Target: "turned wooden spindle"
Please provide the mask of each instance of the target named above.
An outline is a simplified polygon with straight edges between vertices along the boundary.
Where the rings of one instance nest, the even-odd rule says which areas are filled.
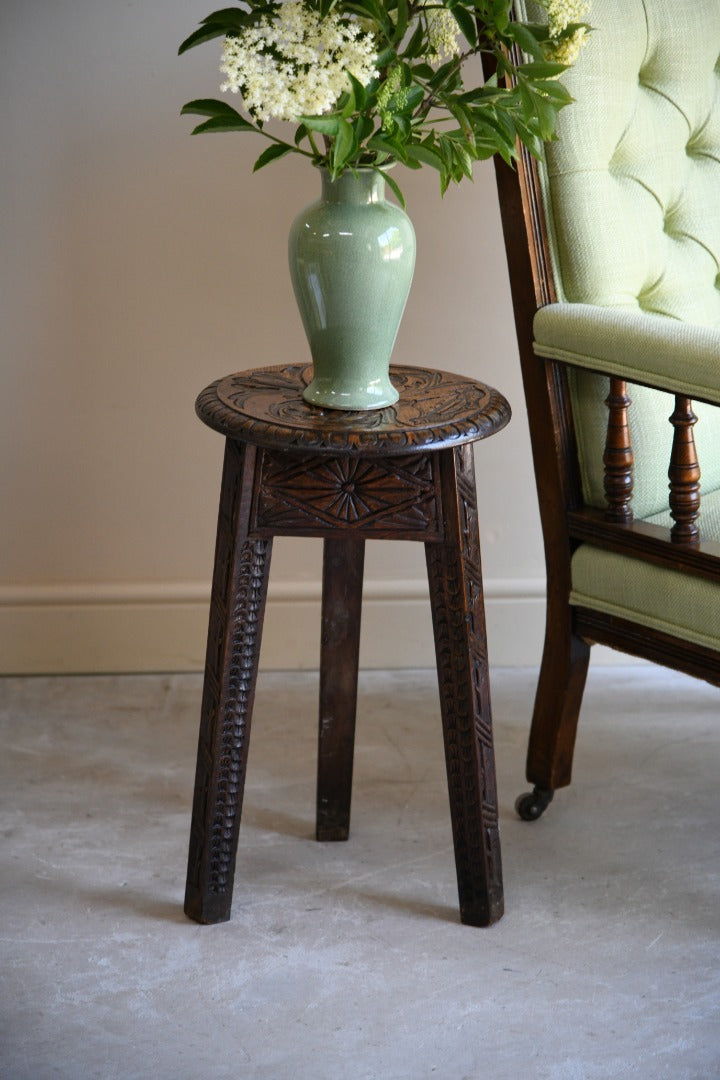
[[[668,474],[670,482],[670,509],[674,524],[671,530],[671,540],[678,543],[698,543],[700,536],[697,520],[700,512],[700,471],[693,429],[697,419],[692,407],[691,399],[682,395],[676,395],[674,412],[669,419],[674,429],[672,452]]]
[[[631,400],[627,394],[627,382],[612,376],[608,396],[605,401],[609,411],[605,450],[603,460],[605,470],[604,485],[606,500],[605,518],[609,521],[623,523],[630,523],[634,517],[630,504],[633,488],[633,467],[634,459],[628,415]]]

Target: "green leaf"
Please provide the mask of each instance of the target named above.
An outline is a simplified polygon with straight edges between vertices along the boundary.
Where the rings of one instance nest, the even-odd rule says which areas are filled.
[[[453,16],[465,38],[472,47],[477,46],[478,40],[477,25],[474,15],[466,8],[458,4],[452,8]]]
[[[538,95],[536,98],[536,113],[540,124],[539,133],[543,140],[547,140],[551,139],[555,132],[557,120],[557,110],[551,103]]]
[[[225,102],[214,99],[198,99],[190,102],[183,106],[181,110],[181,115],[186,114],[197,115],[211,117],[225,117],[235,119],[243,120],[242,115]]]
[[[496,0],[493,4],[493,17],[497,30],[501,33],[505,33],[509,22],[509,13],[511,5],[511,0]]]
[[[330,137],[337,136],[341,121],[340,117],[335,115],[329,116],[317,116],[307,117],[303,116],[298,118],[298,122],[302,123],[308,129]]]
[[[216,116],[207,120],[193,129],[192,134],[209,133],[229,131],[257,131],[258,129],[239,116],[235,119],[222,116]]]
[[[412,113],[415,109],[423,100],[425,96],[425,92],[422,87],[415,84],[409,87],[405,96],[405,104],[402,110],[403,115]]]
[[[434,168],[440,171],[443,167],[443,162],[441,157],[437,152],[422,144],[411,143],[406,145],[405,149],[408,157],[420,163],[429,165]]]
[[[273,143],[263,151],[256,161],[253,167],[253,172],[257,171],[276,159],[286,156],[288,153],[293,152],[293,148],[284,144],[277,144]]]
[[[567,69],[567,65],[555,62],[545,61],[535,61],[526,63],[520,66],[518,70],[524,75],[533,79],[550,79],[561,74]]]
[[[358,146],[362,143],[372,134],[374,127],[373,119],[367,116],[361,115],[356,118],[353,124],[356,139]]]
[[[337,107],[341,118],[346,119],[350,118],[356,111],[355,92],[351,83],[350,90],[343,94],[341,96],[337,103]]]
[[[432,79],[435,73],[433,68],[425,62],[421,62],[421,63],[413,65],[411,69],[414,77],[424,80]]]
[[[242,17],[247,17],[247,13],[236,7],[231,7],[217,10],[201,20],[203,25],[214,23],[232,23]]]
[[[225,27],[213,25],[211,26],[203,26],[195,31],[180,44],[177,55],[181,55],[190,49],[200,44],[218,37],[225,36],[226,32]]]
[[[460,174],[464,174],[468,179],[473,180],[473,171],[472,166],[473,160],[466,148],[459,142],[453,143],[453,155],[456,163],[460,170]]]
[[[372,150],[377,150],[401,161],[405,162],[407,157],[406,150],[402,143],[396,140],[392,137],[375,134],[367,143],[368,148]]]
[[[467,138],[471,136],[472,132],[472,122],[471,117],[467,110],[456,100],[449,99],[446,103],[448,108],[459,124],[464,136]]]
[[[536,37],[528,27],[521,23],[517,22],[509,23],[506,31],[508,36],[517,43],[524,52],[542,62],[545,58],[541,47]]]
[[[415,29],[402,55],[405,60],[413,59],[421,54],[424,44],[424,28],[422,22],[418,21]],[[424,67],[428,68],[432,76],[433,69],[429,65],[425,64]],[[413,70],[417,71],[418,64]]]
[[[272,13],[275,5],[271,3],[262,2],[253,5],[253,11],[244,11],[240,8],[225,8],[205,17],[199,29],[194,31],[180,46],[178,53],[185,53],[195,45],[200,45],[204,41],[209,41],[215,38],[225,37],[229,33],[233,33],[257,22],[261,15]]]
[[[388,186],[389,186],[395,195],[401,207],[405,210],[406,204],[404,196],[397,182],[391,176],[388,171],[376,168],[376,171],[380,172],[384,177]]]
[[[337,176],[342,170],[353,153],[356,147],[355,134],[353,126],[342,118],[339,122],[338,130],[333,143],[331,157],[332,175]]]
[[[550,40],[549,27],[548,23],[541,23],[525,22],[526,29],[532,33],[536,40],[540,42]]]
[[[367,100],[367,93],[366,88],[352,73],[348,71],[347,76],[349,80],[357,111],[361,113],[365,108]]]
[[[397,52],[394,47],[388,46],[379,52],[375,63],[376,67],[381,70],[389,66],[397,57]]]
[[[546,81],[541,81],[535,84],[537,90],[545,97],[549,98],[555,102],[558,109],[566,105],[571,104],[574,100],[564,84],[556,80],[548,80]]]
[[[216,11],[202,20],[201,27],[183,41],[178,50],[180,55],[195,46],[211,39],[235,33],[256,22],[265,14],[272,14],[276,7],[275,4],[266,2],[254,3],[248,0],[251,10],[245,11],[239,8],[228,8]]]
[[[434,89],[442,85],[445,80],[457,69],[457,59],[452,59],[439,67],[428,84]]]
[[[408,25],[408,0],[397,0],[397,21],[395,29],[394,40],[400,43],[405,36]]]
[[[383,5],[376,0],[351,0],[343,5],[347,11],[356,11],[363,17],[369,17],[375,21],[383,30],[386,35],[390,36],[392,32],[393,28],[392,24]]]

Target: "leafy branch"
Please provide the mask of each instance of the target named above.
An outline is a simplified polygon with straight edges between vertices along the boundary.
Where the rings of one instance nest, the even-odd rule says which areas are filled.
[[[413,170],[429,166],[438,171],[443,194],[451,183],[472,177],[474,162],[498,154],[510,164],[517,156],[519,142],[538,155],[543,142],[554,138],[558,113],[573,100],[559,78],[575,57],[590,28],[582,21],[563,21],[553,12],[558,0],[546,0],[549,23],[522,22],[511,19],[511,0],[304,0],[291,6],[269,0],[239,0],[238,6],[215,11],[180,45],[180,53],[213,39],[257,43],[252,63],[264,64],[282,61],[294,71],[296,80],[313,86],[313,64],[294,61],[281,37],[272,35],[293,6],[320,35],[328,24],[353,27],[351,34],[372,36],[374,68],[364,81],[345,66],[341,74],[344,87],[327,110],[293,116],[295,134],[289,142],[265,128],[265,120],[246,99],[251,77],[241,70],[236,76],[243,99],[243,112],[220,100],[200,99],[187,103],[181,112],[205,117],[192,134],[229,131],[259,134],[271,142],[255,161],[255,171],[292,152],[327,168],[335,179],[347,169],[364,167],[381,168],[394,160]],[[493,56],[494,76],[468,88],[462,78],[468,61],[482,54]],[[575,0],[574,7],[581,16],[588,8],[585,0]],[[394,179],[388,181],[402,202],[402,195]]]

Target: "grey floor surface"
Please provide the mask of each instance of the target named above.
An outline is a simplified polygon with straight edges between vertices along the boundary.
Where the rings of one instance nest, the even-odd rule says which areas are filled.
[[[306,674],[263,674],[258,688],[232,921],[206,928],[186,921],[181,910],[201,681],[197,675],[7,679],[0,681],[2,812],[0,1076],[4,1080],[134,1080],[255,1080],[591,1080],[622,1077],[720,1078],[720,691],[654,667],[592,670],[586,695],[573,787],[560,793],[542,821],[531,826],[514,819],[535,677],[532,671],[494,670],[493,685],[507,915],[491,930],[459,925],[436,685],[431,671],[362,674],[351,841],[318,845],[313,839],[317,677]]]

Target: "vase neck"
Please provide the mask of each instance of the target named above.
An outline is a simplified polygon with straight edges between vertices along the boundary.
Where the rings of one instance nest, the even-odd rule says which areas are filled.
[[[365,204],[383,202],[385,195],[385,177],[374,169],[362,168],[352,172],[348,170],[334,181],[327,170],[322,170],[322,199],[328,203],[342,203]]]

